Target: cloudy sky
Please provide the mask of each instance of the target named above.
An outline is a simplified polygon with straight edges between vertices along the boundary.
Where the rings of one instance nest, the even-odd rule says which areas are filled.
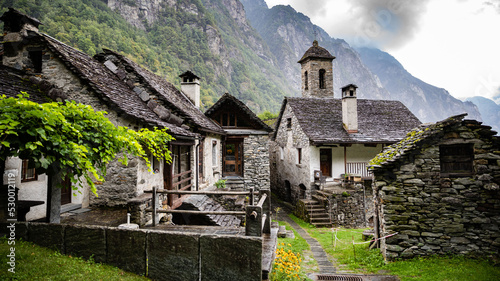
[[[478,95],[490,98],[500,95],[500,0],[422,0],[418,1],[406,0],[265,0],[269,7],[280,4],[290,5],[296,10],[310,17],[312,22],[321,27],[333,37],[344,39],[352,45],[376,47],[393,55],[412,75],[435,86],[445,88],[454,96],[461,99]]]

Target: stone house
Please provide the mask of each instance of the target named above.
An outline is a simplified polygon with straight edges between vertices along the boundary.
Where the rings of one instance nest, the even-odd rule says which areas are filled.
[[[295,201],[305,196],[309,198],[316,185],[319,171],[329,181],[340,179],[347,174],[354,174],[363,177],[370,177],[366,168],[368,161],[380,152],[384,146],[399,141],[413,128],[420,124],[419,120],[399,101],[357,99],[355,85],[351,84],[342,88],[342,98],[334,98],[333,92],[332,55],[316,43],[306,52],[300,61],[302,67],[303,97],[299,98],[288,97],[284,99],[273,136],[272,167],[276,172],[277,177],[273,179],[272,187],[277,188],[278,193],[289,201]],[[313,69],[320,64],[323,68]]]
[[[222,148],[222,176],[227,180],[226,185],[248,188],[253,188],[257,190],[270,188],[269,149],[269,135],[272,129],[261,120],[243,103],[230,94],[225,93],[216,103],[205,112],[207,116],[219,124],[225,131]]]
[[[334,98],[332,61],[335,57],[318,45],[316,40],[299,61],[302,68],[302,97],[288,97],[284,99],[272,138],[271,153],[271,187],[281,198],[295,204],[301,199],[312,200],[317,190],[339,183],[348,176],[354,176],[358,179],[372,179],[366,168],[369,160],[382,151],[383,147],[401,140],[411,129],[419,125],[420,121],[399,101],[357,99],[356,85],[351,84],[341,88],[341,98]],[[366,196],[361,200],[366,201]]]
[[[474,120],[466,120],[464,114],[451,117],[443,121],[419,127],[409,133],[405,139],[387,148],[370,163],[374,176],[374,192],[377,213],[376,236],[381,237],[392,234],[398,234],[380,241],[382,253],[387,259],[391,259],[438,254],[470,254],[499,256],[500,250],[500,139],[492,129]]]
[[[47,190],[47,198],[51,192],[61,192],[61,199],[54,208],[63,205],[62,211],[93,205],[98,206],[126,206],[130,200],[143,196],[143,191],[154,187],[195,189],[206,187],[216,181],[221,173],[221,136],[225,134],[221,127],[205,116],[186,95],[167,82],[123,57],[110,51],[93,58],[45,34],[38,32],[39,21],[23,14],[14,9],[9,9],[0,19],[4,21],[4,36],[2,66],[16,69],[31,77],[42,80],[41,84],[49,90],[56,93],[62,93],[62,100],[67,99],[90,105],[97,111],[107,111],[107,116],[114,124],[135,129],[157,127],[166,128],[175,139],[171,146],[174,161],[170,166],[152,158],[153,171],[149,172],[144,161],[137,158],[130,159],[128,166],[123,166],[116,161],[109,165],[106,181],[98,185],[99,198],[88,196],[89,190],[72,190],[68,180],[66,187],[61,190]],[[31,193],[25,188],[28,184],[20,183],[19,198],[47,201],[43,194]],[[38,219],[46,216],[45,212],[29,213],[27,219]],[[41,176],[36,179],[38,185],[47,189],[45,177]],[[198,163],[211,164],[200,173]],[[179,198],[170,198],[171,203],[180,204]],[[17,161],[18,170],[22,170],[21,161]],[[39,209],[49,209],[44,204]],[[72,193],[82,195],[73,197]],[[205,151],[200,156],[199,151]]]
[[[49,36],[38,31],[39,21],[10,8],[0,19],[4,21],[4,42],[2,46],[2,67],[17,71],[29,79],[36,81],[56,100],[71,100],[90,105],[97,111],[107,111],[107,116],[114,124],[135,129],[159,127],[166,128],[175,139],[170,144],[172,163],[165,163],[151,157],[152,171],[148,171],[146,163],[138,158],[130,159],[128,167],[115,161],[107,166],[107,176],[105,181],[97,184],[98,198],[91,194],[84,184],[84,190],[72,190],[68,179],[61,193],[61,200],[52,208],[62,212],[88,206],[105,207],[127,207],[134,214],[133,219],[144,223],[143,209],[151,202],[151,195],[143,192],[154,187],[179,190],[198,190],[210,187],[224,175],[223,140],[241,141],[245,150],[245,179],[248,186],[269,186],[267,143],[262,135],[267,135],[271,129],[261,122],[245,105],[234,98],[230,99],[236,109],[240,127],[223,127],[200,111],[200,78],[188,70],[180,75],[181,85],[180,90],[159,76],[152,73],[119,53],[108,50],[91,57]],[[28,184],[39,186],[43,194],[28,192],[27,183],[20,183],[19,197],[28,200],[41,200],[45,202],[27,215],[28,220],[44,218],[47,207],[45,203],[50,193],[61,191],[47,189],[47,180],[41,175]],[[160,202],[172,208],[178,208],[186,197],[170,195]],[[10,166],[22,171],[21,159]],[[219,105],[225,104],[226,98],[222,98]],[[249,126],[244,128],[242,119]],[[38,102],[51,101],[44,98]],[[213,107],[213,112],[217,111],[219,107]],[[226,138],[229,131],[233,136]],[[29,172],[36,175],[36,169]],[[246,130],[248,134],[240,134]]]

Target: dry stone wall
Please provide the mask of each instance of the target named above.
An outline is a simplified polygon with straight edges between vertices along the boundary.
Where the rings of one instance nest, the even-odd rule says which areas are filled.
[[[383,253],[388,259],[407,258],[436,254],[460,254],[499,255],[500,251],[500,153],[498,145],[481,139],[473,132],[463,127],[456,132],[443,135],[439,134],[427,141],[435,145],[424,145],[390,169],[380,169],[374,171],[376,179],[374,186],[380,218],[381,235],[397,233],[397,235],[382,241],[381,246]],[[474,159],[473,164],[474,172],[472,176],[450,177],[441,175],[439,144],[470,143],[474,144]]]
[[[269,155],[269,137],[266,133],[265,135],[251,135],[244,139],[243,148],[244,146],[244,175],[246,188],[254,188],[255,190],[266,189],[270,189],[270,178]]]

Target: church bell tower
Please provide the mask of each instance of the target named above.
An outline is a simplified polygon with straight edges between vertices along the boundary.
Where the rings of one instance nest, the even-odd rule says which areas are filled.
[[[332,62],[335,57],[330,54],[326,49],[319,46],[317,41],[313,40],[313,46],[309,48],[298,62],[301,66],[302,86],[301,84],[302,97],[327,98],[334,98],[333,85],[333,69]]]

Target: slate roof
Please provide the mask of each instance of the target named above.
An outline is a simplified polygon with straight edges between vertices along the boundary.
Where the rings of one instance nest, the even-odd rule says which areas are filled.
[[[76,75],[91,86],[94,91],[99,94],[101,99],[110,107],[131,117],[150,125],[169,128],[170,132],[175,135],[190,136],[196,136],[192,132],[163,121],[141,100],[139,96],[135,93],[113,73],[102,64],[88,55],[69,46],[45,34],[39,35],[47,42],[48,46],[69,68]]]
[[[409,132],[404,139],[399,142],[386,147],[382,153],[378,154],[375,158],[370,161],[370,169],[375,170],[383,168],[385,166],[390,166],[396,163],[401,159],[424,146],[429,146],[443,139],[446,131],[453,130],[454,126],[464,125],[476,133],[482,138],[489,139],[491,138],[498,148],[500,145],[500,137],[495,136],[496,132],[492,130],[490,126],[481,125],[483,124],[475,120],[463,120],[467,113],[459,115],[453,116],[439,122],[428,124],[424,124]]]
[[[25,91],[29,96],[29,100],[39,103],[50,102],[52,101],[47,95],[37,84],[30,81],[29,77],[22,72],[18,70],[6,66],[0,65],[0,95],[5,95],[8,97],[15,97]]]
[[[163,78],[143,68],[136,63],[125,57],[111,50],[103,50],[107,53],[110,53],[114,55],[124,63],[132,68],[136,74],[143,78],[143,83],[145,83],[158,94],[160,99],[162,99],[167,102],[167,106],[174,112],[180,115],[180,117],[187,119],[196,126],[199,126],[198,130],[220,134],[225,134],[224,130],[217,124],[209,118],[206,117],[201,110],[194,105],[187,97],[172,84],[167,81]]]
[[[335,56],[331,55],[329,51],[322,47],[318,46],[318,42],[314,39],[313,46],[309,48],[298,62],[299,63],[301,63],[306,60],[310,58],[322,59],[326,59],[331,60],[335,59]]]
[[[242,102],[238,99],[226,92],[220,99],[205,112],[205,115],[210,117],[220,108],[227,103],[231,103],[238,107],[241,111],[245,113],[252,123],[263,130],[270,132],[274,130],[265,123],[251,110]]]
[[[284,100],[276,127],[279,128],[283,113],[288,104],[299,122],[301,128],[308,137],[313,145],[331,144],[376,143],[393,143],[399,141],[404,138],[407,132],[421,124],[421,123],[400,101],[357,99],[358,111],[358,133],[347,133],[343,126],[342,117],[342,100],[331,98],[291,98],[289,97]],[[275,131],[274,139],[276,137],[277,129]]]

